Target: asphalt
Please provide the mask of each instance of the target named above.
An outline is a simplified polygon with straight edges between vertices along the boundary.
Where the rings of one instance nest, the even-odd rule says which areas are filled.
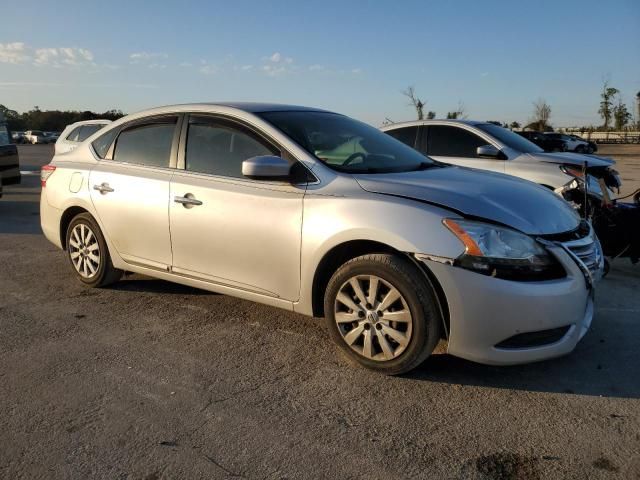
[[[253,479],[362,478],[374,479],[401,478],[475,479],[640,478],[640,267],[616,260],[611,273],[598,287],[596,316],[592,328],[572,354],[559,359],[519,367],[486,367],[441,354],[433,355],[419,370],[402,377],[384,377],[348,363],[331,343],[322,321],[232,298],[134,275],[107,289],[87,289],[74,279],[64,255],[43,238],[39,226],[39,185],[37,176],[25,176],[21,186],[7,187],[0,208],[0,479],[86,479],[242,478]],[[44,146],[21,146],[22,168],[35,170],[50,158],[51,148]]]

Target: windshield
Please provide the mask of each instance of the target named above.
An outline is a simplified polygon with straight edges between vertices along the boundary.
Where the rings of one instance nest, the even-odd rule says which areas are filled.
[[[503,127],[487,123],[485,124],[478,124],[477,127],[478,128],[492,136],[508,147],[523,153],[542,153],[544,150],[527,139]]]
[[[434,166],[435,162],[390,136],[371,126],[342,115],[325,112],[295,111],[265,112],[257,114],[289,136],[308,152],[328,166],[336,170],[351,173],[384,173],[414,171]]]

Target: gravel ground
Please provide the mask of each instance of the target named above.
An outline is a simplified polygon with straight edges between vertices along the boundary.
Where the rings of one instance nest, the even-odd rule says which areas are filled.
[[[571,355],[542,363],[508,368],[486,367],[438,353],[409,376],[386,378],[348,363],[330,342],[322,321],[228,297],[132,275],[110,289],[89,290],[75,280],[63,254],[45,240],[39,229],[37,177],[25,176],[21,187],[7,187],[0,208],[0,429],[6,437],[0,450],[0,478],[102,478],[143,479],[178,478],[460,478],[483,479],[608,478],[640,479],[640,267],[619,261],[598,288],[596,317],[593,327]],[[50,159],[50,147],[26,146],[19,149],[24,169],[36,168]]]

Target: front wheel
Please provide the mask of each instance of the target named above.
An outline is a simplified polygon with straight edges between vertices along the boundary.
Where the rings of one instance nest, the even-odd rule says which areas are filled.
[[[340,267],[331,278],[325,293],[324,305],[326,322],[333,339],[348,356],[368,368],[390,375],[405,373],[420,365],[432,352],[439,340],[442,320],[435,295],[422,272],[408,260],[396,255],[382,254],[372,254],[354,258]]]
[[[73,218],[68,227],[66,237],[67,254],[70,262],[78,279],[85,284],[92,287],[103,287],[120,280],[123,272],[113,266],[104,237],[94,218],[89,213],[82,213]]]

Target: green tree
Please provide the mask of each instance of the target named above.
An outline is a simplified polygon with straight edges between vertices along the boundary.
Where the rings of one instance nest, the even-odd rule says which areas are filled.
[[[616,130],[622,130],[628,124],[632,117],[632,114],[628,110],[625,104],[623,103],[621,98],[619,96],[617,104],[613,107],[612,112],[614,120]]]
[[[601,98],[600,107],[598,111],[599,115],[603,118],[604,122],[603,128],[608,131],[611,120],[613,113],[613,105],[614,97],[619,93],[618,89],[609,86],[609,81],[606,79],[603,83],[603,89],[601,94]]]
[[[521,127],[521,124],[518,123],[520,122],[514,121],[509,125],[512,130],[515,129],[517,129]]]
[[[429,111],[427,114],[427,119],[435,119],[436,117],[436,112],[434,111]]]

